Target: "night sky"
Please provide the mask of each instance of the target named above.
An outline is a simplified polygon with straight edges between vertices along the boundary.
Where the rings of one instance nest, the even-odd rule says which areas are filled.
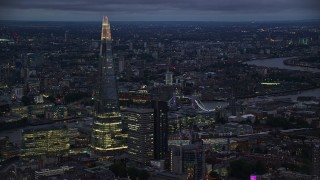
[[[170,20],[177,21],[263,21],[286,20],[301,20],[320,19],[320,0],[1,0],[0,5],[0,20],[39,20],[62,21],[99,21],[103,15],[108,15],[111,21],[166,21]]]

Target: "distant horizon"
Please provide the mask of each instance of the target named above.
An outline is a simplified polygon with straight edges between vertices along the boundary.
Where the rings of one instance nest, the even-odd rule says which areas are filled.
[[[287,20],[244,20],[240,21],[234,20],[110,20],[110,22],[215,22],[224,23],[222,22],[231,23],[247,23],[274,22],[312,22],[310,21],[315,22],[319,21],[320,23],[320,17],[319,19],[315,19]],[[88,22],[101,23],[101,20],[82,20],[84,21],[78,20],[73,21],[71,20],[6,20],[0,19],[0,22]]]
[[[100,21],[103,16],[108,16],[111,21],[188,21],[197,22],[195,21],[231,22],[253,22],[290,21],[298,21],[312,19],[320,19],[320,1],[318,0],[261,0],[260,1],[254,0],[180,0],[124,0],[120,1],[116,0],[73,0],[69,1],[61,0],[23,0],[25,1],[14,0],[6,1],[0,2],[0,20],[35,21],[55,21],[72,22],[76,21],[83,22]]]

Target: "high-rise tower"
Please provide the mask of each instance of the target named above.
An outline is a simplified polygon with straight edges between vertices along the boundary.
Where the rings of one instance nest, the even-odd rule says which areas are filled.
[[[167,102],[155,100],[154,102],[153,100],[154,112],[154,159],[161,160],[159,159],[164,159],[167,153],[168,149],[168,106]]]
[[[127,148],[125,141],[126,139],[126,135],[122,133],[123,126],[122,125],[122,120],[119,107],[117,87],[114,65],[112,54],[112,43],[110,25],[107,16],[103,17],[101,37],[100,54],[100,59],[98,85],[99,90],[97,94],[95,110],[95,117],[93,125],[92,134],[91,145],[94,150],[100,154],[105,154],[111,156],[117,154],[123,150]]]
[[[170,72],[169,68],[170,69],[171,62],[169,58],[169,60],[166,74],[165,75],[165,84],[171,86],[173,82],[173,74],[174,73]]]
[[[153,102],[153,108],[128,108],[126,112],[127,117],[128,129],[128,147],[127,151],[129,155],[129,159],[146,165],[150,163],[151,160],[161,160],[165,159],[168,152],[168,120],[167,116],[168,108],[167,102],[155,100]]]

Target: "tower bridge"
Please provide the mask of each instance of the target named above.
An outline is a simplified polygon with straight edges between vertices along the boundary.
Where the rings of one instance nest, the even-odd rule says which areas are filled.
[[[206,112],[213,112],[217,110],[215,108],[213,109],[208,108],[207,106],[202,103],[200,99],[200,95],[199,94],[195,94],[191,96],[186,96],[178,93],[174,93],[172,98],[169,99],[168,102],[169,107],[173,107],[174,108],[179,106],[179,102],[180,103],[185,100],[189,101],[193,109],[199,109]]]

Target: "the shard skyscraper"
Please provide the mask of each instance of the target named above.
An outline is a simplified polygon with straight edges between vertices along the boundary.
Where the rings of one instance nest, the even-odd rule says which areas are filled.
[[[107,16],[103,17],[101,37],[100,54],[99,76],[97,80],[98,86],[98,92],[96,98],[95,114],[95,118],[93,124],[91,143],[91,146],[97,154],[104,154],[108,156],[112,156],[117,154],[123,150],[127,148],[126,141],[126,134],[122,134],[122,120],[119,107],[117,85],[114,63],[112,55],[112,42],[110,26]]]

